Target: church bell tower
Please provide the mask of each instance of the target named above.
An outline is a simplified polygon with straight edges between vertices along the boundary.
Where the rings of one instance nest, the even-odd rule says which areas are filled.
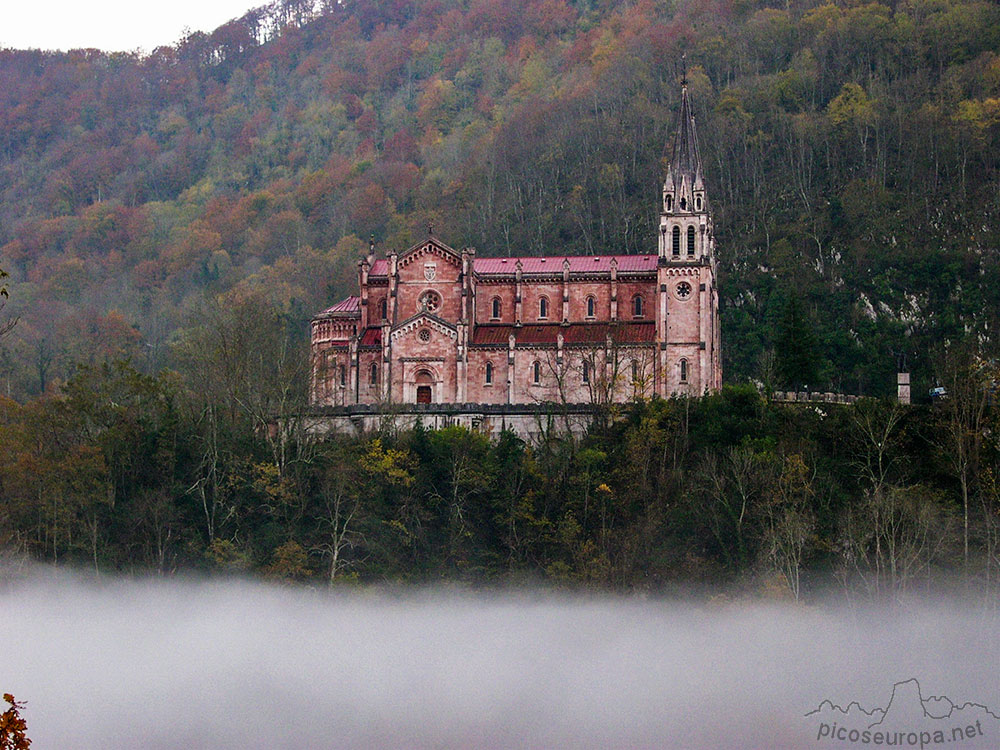
[[[660,293],[657,339],[660,352],[661,394],[667,396],[677,394],[700,395],[720,388],[722,383],[721,346],[714,235],[710,206],[705,184],[694,118],[685,81],[682,81],[679,120],[662,189],[658,235],[658,286]]]

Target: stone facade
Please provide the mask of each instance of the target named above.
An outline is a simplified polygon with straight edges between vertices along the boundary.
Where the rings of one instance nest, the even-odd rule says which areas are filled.
[[[657,253],[640,255],[477,258],[474,248],[455,250],[432,234],[405,251],[376,258],[373,252],[359,263],[359,292],[320,313],[312,320],[312,402],[317,406],[436,404],[528,405],[545,403],[596,404],[676,394],[700,395],[721,386],[721,360],[714,236],[693,118],[685,89],[669,168],[662,190]]]

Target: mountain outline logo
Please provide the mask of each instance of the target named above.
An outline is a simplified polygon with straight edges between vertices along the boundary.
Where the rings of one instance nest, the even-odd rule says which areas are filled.
[[[924,696],[919,680],[913,677],[893,683],[890,699],[884,707],[877,706],[867,709],[857,701],[851,701],[845,707],[827,698],[803,716],[819,721],[816,736],[818,742],[825,741],[838,747],[893,746],[928,748],[943,745],[951,747],[997,747],[1000,736],[1000,716],[985,704],[973,701],[957,703],[944,694]]]

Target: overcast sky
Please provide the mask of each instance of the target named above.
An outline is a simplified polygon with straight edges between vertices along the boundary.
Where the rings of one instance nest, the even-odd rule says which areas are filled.
[[[128,51],[140,48],[148,52],[158,46],[172,44],[182,37],[186,28],[192,31],[211,31],[231,19],[239,17],[248,9],[262,5],[267,0],[168,0],[164,2],[138,2],[134,0],[50,0],[46,2],[19,2],[4,4],[3,18],[0,24],[0,48],[26,49],[30,48],[53,49],[96,48],[108,51]]]

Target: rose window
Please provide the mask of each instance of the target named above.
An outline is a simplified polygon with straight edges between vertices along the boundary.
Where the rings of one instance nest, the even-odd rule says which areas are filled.
[[[429,342],[431,338],[431,334],[429,329],[424,328],[419,331],[418,336],[419,340],[424,343]]]
[[[435,291],[427,291],[420,296],[418,301],[420,309],[423,311],[434,313],[440,308],[441,302],[441,297]]]
[[[676,288],[676,293],[679,298],[684,299],[688,298],[691,295],[692,289],[691,285],[685,281],[679,283]]]

